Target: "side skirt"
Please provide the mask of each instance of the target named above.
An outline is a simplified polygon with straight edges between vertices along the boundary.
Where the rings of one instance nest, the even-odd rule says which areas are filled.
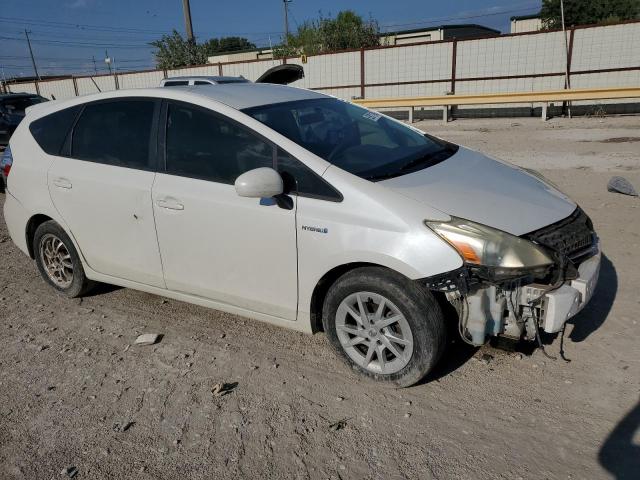
[[[85,273],[88,279],[100,282],[115,285],[161,296],[188,303],[194,304],[228,313],[245,317],[288,329],[310,334],[313,333],[310,321],[304,321],[305,316],[299,316],[299,321],[293,321],[237,307],[227,304],[207,299],[203,297],[183,293],[143,284],[106,275],[96,272],[84,264]]]

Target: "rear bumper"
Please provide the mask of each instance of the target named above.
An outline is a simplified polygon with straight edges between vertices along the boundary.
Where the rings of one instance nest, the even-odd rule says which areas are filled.
[[[29,213],[15,197],[7,190],[5,197],[4,210],[3,208],[5,221],[12,241],[27,255],[29,255],[26,238],[26,227],[30,217]]]

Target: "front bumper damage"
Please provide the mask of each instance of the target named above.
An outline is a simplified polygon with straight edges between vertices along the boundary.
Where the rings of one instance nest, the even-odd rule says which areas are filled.
[[[460,332],[464,339],[475,345],[483,345],[491,337],[501,336],[514,339],[535,340],[540,329],[548,333],[556,333],[562,330],[566,322],[580,311],[590,300],[596,287],[600,271],[601,249],[589,218],[578,208],[574,214],[556,225],[541,230],[543,235],[556,241],[552,248],[550,241],[545,243],[564,267],[557,270],[553,281],[524,277],[508,281],[494,281],[473,267],[465,266],[455,271],[423,280],[423,284],[431,290],[442,292],[458,312]]]
[[[530,340],[535,340],[538,327],[549,333],[555,333],[561,331],[565,323],[579,312],[591,299],[597,283],[600,269],[601,253],[599,247],[597,253],[579,265],[577,278],[563,282],[560,286],[551,286],[536,283],[506,286],[489,285],[463,297],[451,292],[445,294],[452,304],[462,305],[458,313],[462,315],[462,331],[467,333],[467,337],[474,345],[483,345],[490,336],[502,336],[514,339],[524,338]]]

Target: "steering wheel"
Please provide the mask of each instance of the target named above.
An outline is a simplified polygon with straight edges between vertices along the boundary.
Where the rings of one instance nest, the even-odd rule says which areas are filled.
[[[344,137],[336,146],[332,149],[327,158],[330,163],[334,157],[343,152],[351,145],[353,133],[357,128],[356,122],[352,122],[343,130],[346,130]]]

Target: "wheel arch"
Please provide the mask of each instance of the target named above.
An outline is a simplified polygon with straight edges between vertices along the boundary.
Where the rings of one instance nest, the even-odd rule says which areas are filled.
[[[33,259],[35,259],[35,254],[33,246],[33,242],[37,228],[42,224],[53,219],[45,214],[36,214],[29,218],[26,226],[25,233],[26,240],[29,256]]]
[[[363,267],[377,267],[393,271],[402,275],[402,273],[383,265],[369,262],[353,262],[336,266],[324,274],[316,284],[311,295],[310,314],[311,328],[313,333],[315,333],[323,331],[322,318],[322,311],[324,300],[329,289],[337,280],[347,273],[355,269]]]

